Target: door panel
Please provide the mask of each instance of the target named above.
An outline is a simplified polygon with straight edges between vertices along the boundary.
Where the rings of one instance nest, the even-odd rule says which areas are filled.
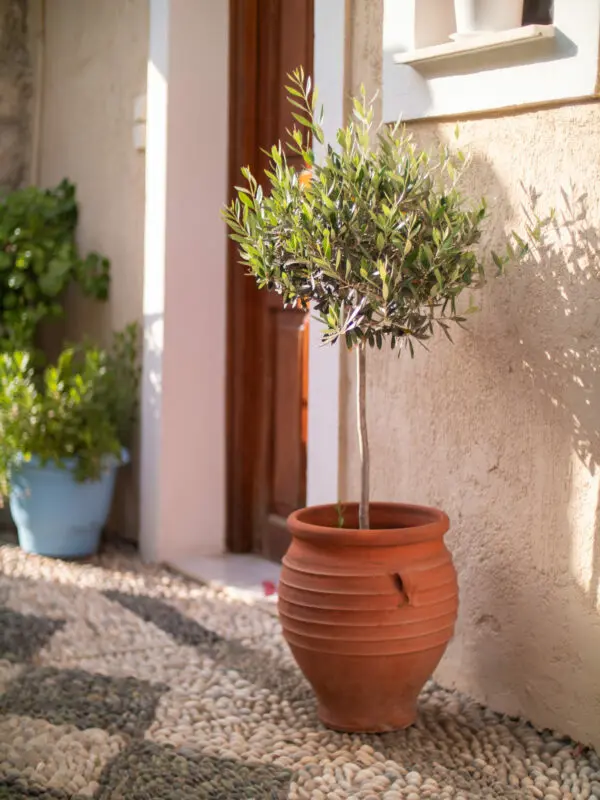
[[[271,313],[274,332],[273,379],[273,413],[271,487],[270,513],[286,516],[303,504],[305,491],[303,478],[305,470],[302,435],[302,370],[305,315],[292,312],[277,312]]]
[[[306,450],[307,364],[307,315],[299,312],[270,309],[270,341],[272,345],[270,382],[272,419],[270,449],[268,507],[267,527],[262,538],[262,552],[268,558],[279,560],[290,542],[284,522],[291,512],[305,504],[306,482]]]
[[[290,542],[284,523],[289,512],[305,504],[306,479],[307,356],[308,315],[296,310],[283,310],[280,297],[258,291],[237,261],[235,247],[230,247],[228,463],[228,548],[235,552],[258,552],[278,561]],[[285,91],[286,75],[301,64],[309,75],[312,70],[313,36],[313,0],[231,0],[231,126],[230,185],[239,183],[239,168],[248,163],[259,179],[269,160],[261,150],[286,139],[286,130],[294,124]],[[300,159],[290,157],[290,164],[302,170]]]

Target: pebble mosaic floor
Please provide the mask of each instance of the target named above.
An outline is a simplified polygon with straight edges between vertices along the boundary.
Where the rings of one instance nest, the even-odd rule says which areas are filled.
[[[23,555],[17,547],[0,544],[0,800],[219,800],[287,798],[291,800],[395,800],[496,798],[558,800],[600,799],[600,761],[597,754],[551,732],[538,732],[527,723],[498,716],[466,698],[430,684],[421,696],[419,723],[407,731],[379,736],[336,734],[319,725],[310,690],[298,672],[282,640],[272,605],[246,600],[190,582],[163,569],[141,565],[131,550],[112,550],[87,563],[67,563]]]

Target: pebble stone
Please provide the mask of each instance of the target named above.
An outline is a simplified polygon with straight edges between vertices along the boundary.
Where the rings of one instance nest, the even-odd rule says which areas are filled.
[[[409,730],[380,736],[340,734],[324,729],[318,721],[313,694],[297,669],[282,637],[272,604],[191,582],[161,567],[142,565],[131,547],[114,547],[85,563],[69,563],[25,555],[16,547],[0,544],[0,618],[6,634],[0,636],[0,800],[29,800],[34,797],[62,800],[219,800],[288,798],[292,800],[465,800],[507,798],[511,800],[600,800],[600,760],[597,754],[556,733],[537,731],[525,721],[500,716],[459,694],[428,683],[420,699],[418,723]]]

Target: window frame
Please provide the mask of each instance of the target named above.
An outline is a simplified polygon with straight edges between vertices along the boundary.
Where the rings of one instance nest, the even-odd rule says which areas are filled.
[[[394,63],[394,55],[406,48],[405,30],[415,19],[411,4],[423,0],[384,0],[383,65],[383,115],[387,122],[398,119],[412,120],[452,116],[580,99],[598,96],[598,67],[600,28],[600,3],[595,0],[554,0],[552,36],[547,36],[545,42],[534,40],[522,42],[517,48],[508,31],[505,40],[492,50],[478,49],[471,42],[467,52],[458,45],[448,47],[449,57],[407,65]]]
[[[527,7],[528,2],[535,2],[539,5],[541,0],[524,0],[523,20],[522,25],[525,26],[533,24],[542,25],[554,24],[554,4],[553,0],[544,0],[544,3],[547,8],[535,10]]]

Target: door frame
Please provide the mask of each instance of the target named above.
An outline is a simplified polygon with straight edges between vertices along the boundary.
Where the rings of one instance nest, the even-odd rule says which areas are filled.
[[[257,392],[247,391],[252,376],[259,374],[261,357],[265,347],[265,327],[261,321],[265,305],[257,298],[255,285],[237,262],[234,243],[230,241],[228,251],[227,436],[227,550],[236,553],[253,552],[255,529],[261,525],[265,488],[258,477],[265,474],[265,436],[258,423],[264,398]],[[340,371],[340,352],[338,347],[321,347],[319,326],[313,323],[309,327],[309,359],[307,470],[307,504],[335,502],[339,499]],[[256,131],[253,125],[253,111],[257,101],[257,8],[261,0],[230,0],[230,101],[229,186],[239,182],[240,165],[250,165],[256,150]],[[346,0],[314,0],[314,29],[313,76],[326,109],[325,132],[326,140],[332,140],[343,121]]]
[[[308,387],[307,501],[307,506],[338,502],[340,498],[340,437],[345,434],[341,429],[341,372],[342,352],[338,345],[321,346],[321,330],[318,324],[311,324],[309,328]],[[348,23],[347,0],[315,0],[314,30],[315,34],[313,67],[314,83],[319,88],[319,98],[326,111],[323,127],[325,143],[336,141],[337,130],[344,124],[346,97],[345,63],[346,59],[346,27]],[[326,146],[316,143],[315,152],[317,161],[323,156]]]
[[[287,549],[287,542],[279,543],[285,520],[272,518],[270,490],[277,438],[275,423],[274,374],[271,369],[276,350],[273,327],[291,322],[287,316],[280,315],[281,300],[259,290],[239,262],[237,244],[228,242],[227,439],[227,549],[234,553],[255,552],[270,558]],[[281,42],[282,25],[288,25],[287,36],[293,35],[289,30],[290,14],[302,14],[303,18],[294,18],[295,27],[303,29],[296,41],[286,43],[302,51],[299,58],[308,74],[312,74],[314,38],[314,0],[230,0],[229,151],[229,185],[232,195],[234,185],[241,183],[240,166],[248,166],[256,176],[268,167],[269,159],[261,149],[285,134],[281,127],[284,101],[282,97],[283,64],[286,42]],[[306,495],[306,453],[299,477],[304,485],[299,501],[304,504]],[[302,421],[298,418],[298,433]]]

